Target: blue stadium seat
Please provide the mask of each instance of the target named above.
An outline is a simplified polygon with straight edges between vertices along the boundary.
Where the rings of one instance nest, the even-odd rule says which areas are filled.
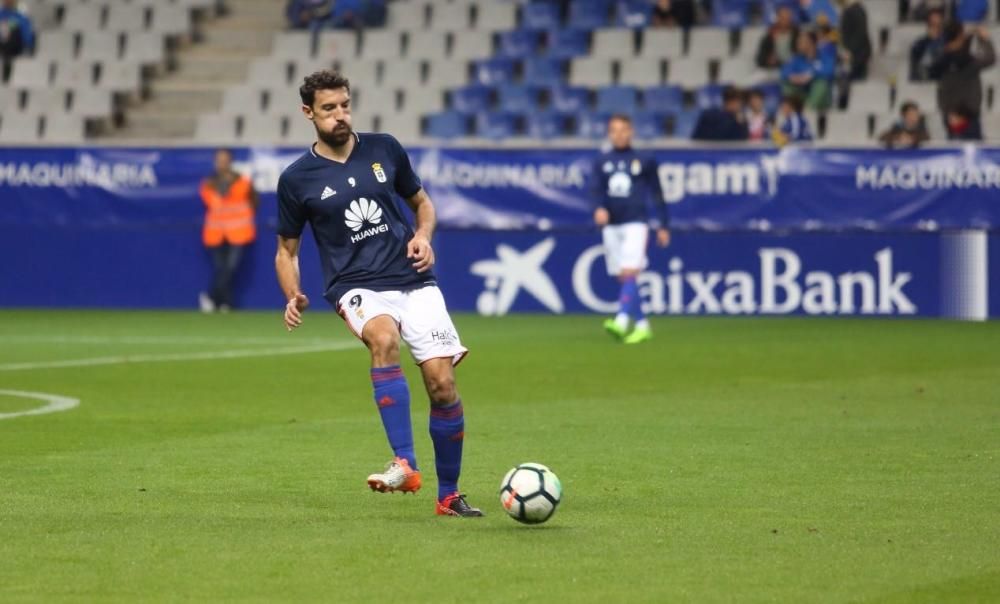
[[[577,136],[594,140],[603,139],[607,134],[607,124],[610,117],[610,113],[592,112],[582,112],[577,115],[576,132]]]
[[[534,55],[539,45],[541,37],[541,32],[530,30],[515,30],[499,33],[499,46],[498,55],[513,58],[524,58]]]
[[[511,82],[514,78],[516,62],[514,59],[503,57],[492,58],[476,61],[474,65],[474,79],[481,84],[488,85],[496,85],[505,84]]]
[[[751,2],[748,0],[714,0],[712,11],[712,25],[732,29],[739,29],[749,24],[751,19]]]
[[[533,138],[548,139],[564,136],[568,133],[567,125],[568,119],[566,114],[556,111],[529,112],[525,117],[526,133]]]
[[[463,87],[454,89],[450,92],[451,104],[451,108],[456,111],[464,113],[477,113],[488,110],[492,104],[493,92],[493,88],[491,87],[479,84],[474,84]]]
[[[498,102],[498,108],[503,111],[522,112],[527,113],[539,109],[539,89],[534,86],[512,84],[499,87],[497,90],[499,95]]]
[[[607,25],[610,6],[610,2],[602,0],[577,0],[570,3],[570,7],[568,23],[568,27],[590,30],[599,28]]]
[[[425,134],[431,137],[436,138],[449,139],[468,135],[469,129],[468,116],[459,112],[453,111],[445,111],[438,113],[432,114],[427,117],[425,127]]]
[[[696,110],[677,111],[672,118],[673,126],[671,135],[676,138],[690,139],[696,125],[700,112]]]
[[[565,77],[564,60],[553,58],[542,58],[536,57],[534,58],[526,59],[523,64],[523,83],[538,86],[545,86],[550,85],[554,82],[564,81]]]
[[[699,89],[696,94],[696,106],[700,109],[705,109],[713,107],[720,107],[722,104],[722,96],[723,90],[729,85],[721,84],[709,84]]]
[[[782,95],[781,86],[778,82],[761,84],[754,87],[754,89],[760,91],[764,97],[765,106],[769,113],[775,113],[780,103]]]
[[[616,113],[623,113],[630,114],[636,110],[638,105],[638,92],[634,87],[628,86],[609,86],[598,89],[597,93],[595,109],[599,112]]]
[[[493,140],[500,140],[511,137],[517,134],[518,115],[510,112],[496,111],[489,111],[478,114],[476,118],[476,134],[481,137],[487,138]]]
[[[633,116],[633,124],[636,136],[641,139],[652,139],[666,136],[666,131],[667,114],[662,112],[650,111],[637,112]]]
[[[648,27],[651,22],[652,8],[652,4],[646,0],[621,0],[617,6],[615,24],[621,27],[626,27],[636,29],[640,29]]]
[[[557,29],[549,32],[548,37],[548,56],[558,58],[563,58],[567,59],[588,54],[590,43],[590,34],[589,30],[577,29]]]
[[[545,30],[559,27],[561,23],[561,18],[558,4],[542,0],[530,2],[522,6],[522,13],[521,27],[525,29]]]
[[[556,111],[573,113],[588,110],[590,105],[590,92],[588,88],[559,85],[561,86],[555,86],[550,89],[550,104]]]
[[[643,106],[646,110],[653,111],[672,111],[682,108],[684,104],[684,92],[682,88],[678,86],[666,85],[662,86],[651,87],[644,90],[643,99]]]

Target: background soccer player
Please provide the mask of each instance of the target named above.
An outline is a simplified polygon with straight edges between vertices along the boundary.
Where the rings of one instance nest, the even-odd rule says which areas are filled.
[[[609,118],[608,135],[610,147],[595,160],[592,171],[593,192],[597,205],[594,214],[595,224],[601,226],[608,272],[620,280],[619,311],[615,317],[604,321],[605,330],[626,343],[632,344],[651,339],[652,333],[649,323],[642,310],[637,281],[638,274],[647,266],[646,252],[649,228],[655,228],[658,246],[666,247],[670,240],[668,211],[663,199],[655,162],[651,157],[632,148],[633,129],[629,116],[616,115]]]
[[[430,432],[434,447],[439,490],[436,511],[438,515],[481,516],[481,511],[468,505],[458,489],[464,434],[463,406],[455,387],[454,368],[466,354],[431,271],[436,257],[430,243],[435,224],[435,211],[402,146],[389,134],[356,134],[351,127],[350,88],[348,80],[335,72],[321,71],[308,76],[300,89],[304,115],[314,123],[318,140],[281,174],[278,185],[279,221],[276,267],[279,283],[288,300],[283,321],[289,330],[299,327],[309,299],[301,292],[298,259],[301,232],[310,223],[319,251],[326,289],[324,295],[371,352],[373,395],[395,457],[383,472],[370,475],[367,484],[376,492],[416,492],[422,483],[415,455],[410,416],[410,392],[400,367],[399,340],[405,340],[419,365],[430,401]],[[408,224],[393,195],[402,197],[415,215],[415,230]]]

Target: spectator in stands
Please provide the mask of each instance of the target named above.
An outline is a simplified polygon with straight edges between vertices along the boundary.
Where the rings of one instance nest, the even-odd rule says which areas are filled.
[[[778,69],[792,57],[794,50],[794,45],[798,32],[791,7],[784,5],[777,9],[775,21],[764,36],[760,40],[756,55],[756,64],[762,69]]]
[[[364,25],[366,13],[371,11],[362,0],[290,0],[286,10],[287,17],[293,29],[320,29],[325,27],[344,28],[352,28]]]
[[[961,140],[976,141],[983,140],[983,135],[980,123],[978,112],[969,107],[962,105],[958,105],[948,110],[945,117],[948,136],[948,140]]]
[[[654,27],[680,27],[684,29],[688,29],[694,25],[696,18],[696,9],[694,0],[657,0],[654,5],[651,17],[651,22]]]
[[[254,241],[256,236],[255,215],[259,199],[250,179],[233,170],[231,151],[220,149],[215,152],[213,174],[201,182],[200,194],[207,211],[203,231],[203,244],[211,252],[214,270],[211,292],[200,294],[200,307],[203,312],[221,311],[226,312],[232,308],[234,302],[233,291],[233,282],[246,248]]]
[[[34,47],[34,33],[31,20],[17,9],[17,0],[1,0],[0,5],[0,82],[6,82],[10,75],[13,59],[20,55],[32,51]]]
[[[761,141],[769,138],[772,121],[768,113],[766,108],[763,94],[758,90],[752,90],[747,93],[746,101],[745,120],[748,132],[748,139],[752,141]]]
[[[700,114],[692,135],[692,139],[710,141],[736,141],[748,139],[748,132],[743,109],[743,94],[738,88],[728,87],[723,92],[723,106],[706,109]]]
[[[812,141],[812,136],[808,121],[803,114],[803,102],[800,96],[786,95],[782,100],[779,108],[775,126],[772,130],[772,139],[779,147],[791,143]]]
[[[799,96],[804,99],[806,108],[823,111],[831,105],[831,83],[836,71],[836,63],[830,53],[818,54],[816,35],[810,32],[801,31],[796,39],[796,53],[781,69],[782,94]]]
[[[803,24],[822,25],[828,25],[836,27],[838,23],[838,14],[830,0],[799,0],[799,22]]]
[[[867,13],[862,3],[858,0],[840,0],[843,7],[840,23],[840,38],[842,46],[848,52],[849,74],[850,80],[859,80],[867,77],[868,64],[872,55],[872,46],[869,34]]]
[[[914,149],[918,147],[929,139],[924,118],[917,104],[911,101],[906,101],[901,105],[900,118],[893,125],[879,136],[879,140],[889,149]]]
[[[928,13],[926,19],[927,28],[924,36],[915,41],[910,50],[909,65],[909,78],[914,81],[925,81],[931,79],[930,69],[940,57],[944,48],[943,27],[944,13],[938,9]]]
[[[960,116],[967,117],[975,122],[975,131],[979,131],[978,116],[982,106],[983,93],[980,72],[994,64],[996,58],[993,44],[990,38],[988,29],[982,26],[966,32],[961,23],[951,22],[944,27],[944,45],[942,54],[929,70],[929,75],[938,81],[937,97],[940,110],[946,115],[954,112]]]
[[[955,9],[955,13],[958,20],[964,24],[973,23],[980,23],[986,20],[988,12],[988,0],[958,0]]]

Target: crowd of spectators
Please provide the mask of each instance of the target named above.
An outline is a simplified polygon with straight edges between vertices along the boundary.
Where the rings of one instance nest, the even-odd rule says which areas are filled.
[[[772,116],[767,110],[764,95],[758,90],[742,91],[735,87],[727,87],[722,94],[722,106],[705,109],[699,116],[692,134],[693,140],[710,141],[736,141],[773,142],[779,146],[795,142],[807,142],[813,139],[812,130],[803,112],[803,103],[801,97],[796,95],[787,95],[782,98],[776,113]]]
[[[0,82],[6,82],[9,78],[13,61],[18,56],[31,52],[34,47],[34,32],[32,23],[28,16],[19,10],[17,0],[1,0],[0,5]]]
[[[286,15],[291,29],[306,29],[315,30],[329,28],[356,28],[378,26],[384,24],[386,11],[386,0],[288,0],[286,7]]]

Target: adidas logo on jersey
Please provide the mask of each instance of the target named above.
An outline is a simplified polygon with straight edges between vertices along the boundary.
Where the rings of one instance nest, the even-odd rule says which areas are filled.
[[[321,195],[321,200],[324,200],[336,194],[336,191],[331,189],[328,185],[327,187],[325,187]]]

